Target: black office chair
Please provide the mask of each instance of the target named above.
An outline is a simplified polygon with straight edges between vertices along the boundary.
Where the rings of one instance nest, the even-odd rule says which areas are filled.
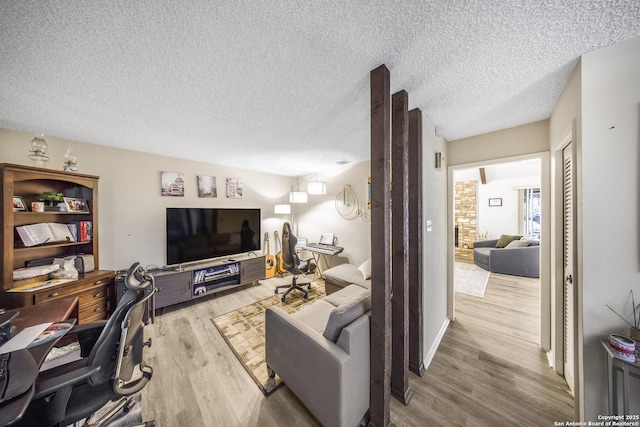
[[[308,298],[308,292],[300,286],[306,285],[308,289],[311,289],[311,282],[298,283],[297,280],[298,275],[305,273],[299,268],[300,260],[295,250],[297,239],[291,232],[291,228],[289,223],[285,222],[283,226],[282,237],[282,257],[284,270],[292,274],[292,281],[290,285],[282,285],[276,287],[275,291],[276,295],[281,288],[287,288],[281,299],[282,302],[285,302],[286,297],[292,290],[296,289],[304,293],[304,299]]]
[[[153,279],[136,262],[129,268],[125,281],[126,291],[119,301],[115,310],[107,321],[95,322],[74,327],[66,335],[77,335],[80,344],[82,359],[41,373],[36,383],[35,395],[25,415],[18,425],[31,426],[65,426],[87,418],[85,425],[101,426],[122,409],[126,412],[132,405],[133,395],[142,389],[152,376],[152,368],[144,363],[142,349],[151,345],[151,340],[143,342],[143,327],[151,321],[143,318],[153,318],[149,313],[150,301],[156,291]],[[114,408],[99,420],[90,422],[90,417],[110,401],[118,401]],[[149,422],[141,425],[154,426],[155,422]]]

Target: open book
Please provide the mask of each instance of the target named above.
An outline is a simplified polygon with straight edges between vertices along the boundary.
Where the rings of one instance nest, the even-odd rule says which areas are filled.
[[[74,242],[76,241],[66,224],[58,223],[41,223],[37,224],[33,224],[15,227],[25,246],[29,247],[47,243],[62,242]]]

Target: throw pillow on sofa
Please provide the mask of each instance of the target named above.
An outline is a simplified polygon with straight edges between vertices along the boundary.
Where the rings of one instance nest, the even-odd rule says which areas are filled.
[[[523,237],[520,235],[506,235],[502,234],[495,246],[497,248],[504,248],[510,243],[513,241],[521,239]]]
[[[371,267],[372,269],[371,262],[371,258],[369,258],[358,267],[358,269],[362,274],[364,279],[366,280],[370,280],[371,278]]]
[[[528,247],[529,245],[529,240],[514,240],[510,242],[505,248],[509,248]]]
[[[334,308],[331,312],[323,333],[324,337],[334,342],[337,341],[343,328],[361,316],[368,312],[371,308],[371,300],[369,292],[364,292],[356,297],[350,298],[338,306]]]

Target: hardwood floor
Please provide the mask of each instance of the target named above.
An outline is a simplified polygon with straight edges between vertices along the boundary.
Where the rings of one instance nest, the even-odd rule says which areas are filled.
[[[573,419],[573,401],[562,389],[564,381],[548,367],[545,356],[532,341],[536,332],[529,324],[537,323],[525,309],[529,304],[525,302],[538,292],[535,284],[517,287],[491,280],[485,298],[457,296],[457,320],[451,323],[431,364],[422,378],[410,374],[410,382],[414,395],[408,407],[391,398],[391,423],[396,426],[552,426],[555,420],[565,421]],[[316,426],[320,425],[285,385],[266,398],[238,361],[211,322],[211,318],[272,295],[272,289],[255,284],[214,297],[167,309],[149,329],[148,334],[153,340],[148,359],[154,370],[153,379],[142,392],[142,411],[144,420],[155,419],[158,426]],[[504,302],[519,309],[509,310],[503,307]],[[517,311],[522,311],[522,321]]]
[[[264,286],[253,285],[222,293],[217,296],[168,308],[165,313],[156,317],[156,323],[149,329],[153,342],[148,360],[154,371],[153,377],[142,393],[142,407],[143,421],[155,419],[157,427],[190,426],[318,426],[320,425],[286,386],[282,387],[268,398],[264,396],[237,359],[211,321],[214,317],[273,295],[273,290]]]
[[[455,293],[455,313],[457,321],[472,321],[475,325],[534,343],[539,343],[540,329],[540,279],[492,273],[489,277],[489,281],[484,298],[478,298],[461,293]]]
[[[414,396],[407,411],[403,411],[399,402],[392,401],[392,421],[398,426],[414,426],[416,419],[425,420],[422,425],[437,426],[553,426],[554,421],[568,421],[574,418],[573,399],[564,391],[565,381],[548,366],[546,355],[538,348],[539,322],[539,280],[505,275],[491,274],[484,299],[456,292],[456,320],[450,324],[434,358],[422,378],[412,377],[411,384]]]

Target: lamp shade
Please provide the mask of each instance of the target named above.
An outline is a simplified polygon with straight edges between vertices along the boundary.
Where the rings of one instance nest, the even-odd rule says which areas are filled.
[[[274,213],[277,214],[290,214],[291,212],[291,205],[289,204],[276,204],[274,208]]]
[[[289,199],[290,203],[307,203],[307,193],[302,191],[293,191],[290,193],[290,197]]]
[[[310,194],[315,194],[313,195],[322,194],[326,194],[326,182],[320,181],[312,181],[307,184],[307,192]]]

